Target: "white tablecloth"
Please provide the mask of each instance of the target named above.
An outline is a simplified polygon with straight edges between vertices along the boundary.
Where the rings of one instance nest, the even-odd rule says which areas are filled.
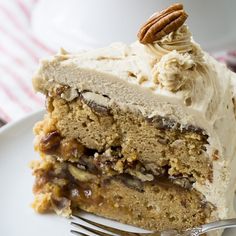
[[[32,9],[37,2],[34,0],[0,0],[0,55],[0,118],[8,122],[18,119],[26,114],[38,109],[43,106],[43,97],[35,94],[32,88],[31,82],[32,76],[38,65],[40,59],[54,53],[51,49],[42,44],[37,38],[35,38],[31,32],[30,22]]]

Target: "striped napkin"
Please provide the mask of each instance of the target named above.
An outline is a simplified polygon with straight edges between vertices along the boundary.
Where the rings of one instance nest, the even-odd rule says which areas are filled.
[[[31,27],[31,17],[32,11],[37,3],[37,0],[0,0],[0,54],[1,52],[0,61],[0,120],[3,120],[7,122],[13,121],[18,119],[33,111],[37,110],[43,106],[43,97],[35,94],[32,88],[31,81],[32,76],[38,65],[39,59],[55,53],[52,49],[49,48],[41,42],[32,34]],[[231,68],[236,70],[236,52],[232,52],[229,54],[223,52],[215,55],[220,61],[227,62]]]
[[[1,52],[0,61],[0,118],[8,122],[19,119],[27,114],[40,108],[43,106],[43,97],[35,94],[32,88],[31,81],[32,76],[38,65],[39,59],[54,53],[51,49],[46,46],[36,38],[32,34],[30,26],[31,14],[32,10],[36,3],[36,0],[0,0],[0,54]]]

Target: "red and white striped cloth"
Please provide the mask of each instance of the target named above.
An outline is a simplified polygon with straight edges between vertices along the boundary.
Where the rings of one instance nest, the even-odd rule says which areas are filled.
[[[35,94],[32,88],[31,81],[32,76],[38,65],[39,59],[54,53],[51,49],[46,46],[33,36],[30,23],[31,21],[31,12],[36,3],[36,0],[0,0],[0,59],[0,118],[8,122],[18,119],[26,114],[38,109],[43,106],[43,97]]]
[[[37,0],[0,0],[0,61],[0,118],[8,122],[18,119],[33,111],[43,107],[43,97],[35,94],[32,88],[31,80],[32,76],[38,65],[39,59],[55,53],[53,50],[49,48],[37,39],[31,32],[31,14],[33,9],[37,3]],[[236,70],[235,65],[236,52],[230,53],[230,67]],[[224,61],[228,58],[227,54],[224,52],[215,55],[220,61]]]

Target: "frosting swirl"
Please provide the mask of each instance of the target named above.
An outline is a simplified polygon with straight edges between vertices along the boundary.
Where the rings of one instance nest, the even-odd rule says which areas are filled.
[[[159,60],[163,57],[162,56],[174,50],[179,51],[177,52],[184,53],[189,52],[193,49],[193,45],[191,41],[191,37],[192,37],[191,33],[188,28],[187,25],[182,25],[179,29],[175,31],[170,33],[159,40],[154,42],[153,44],[147,44],[146,46],[150,52],[151,51]]]
[[[182,54],[175,50],[163,56],[162,56],[161,60],[154,66],[153,71],[153,81],[155,84],[159,84],[163,87],[170,91],[175,92],[177,91],[185,85],[188,80],[192,77],[191,74],[194,70],[192,69],[195,67],[195,63],[193,59],[191,58],[190,54],[186,53]]]

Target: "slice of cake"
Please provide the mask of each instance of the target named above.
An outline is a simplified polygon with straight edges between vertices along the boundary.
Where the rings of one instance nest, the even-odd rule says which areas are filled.
[[[64,50],[53,58],[43,61],[33,80],[35,90],[45,94],[47,113],[42,121],[35,125],[35,148],[40,154],[41,160],[32,163],[33,173],[36,179],[34,187],[35,199],[33,206],[38,213],[53,210],[58,214],[69,216],[75,209],[80,209],[122,222],[153,230],[184,229],[219,219],[235,217],[233,202],[236,180],[235,159],[236,145],[235,87],[236,76],[223,65],[218,63],[201,49],[192,39],[190,31],[184,23],[187,17],[181,4],[175,4],[163,11],[155,14],[144,25],[138,33],[139,41],[129,45],[116,43],[104,48],[71,55]]]

